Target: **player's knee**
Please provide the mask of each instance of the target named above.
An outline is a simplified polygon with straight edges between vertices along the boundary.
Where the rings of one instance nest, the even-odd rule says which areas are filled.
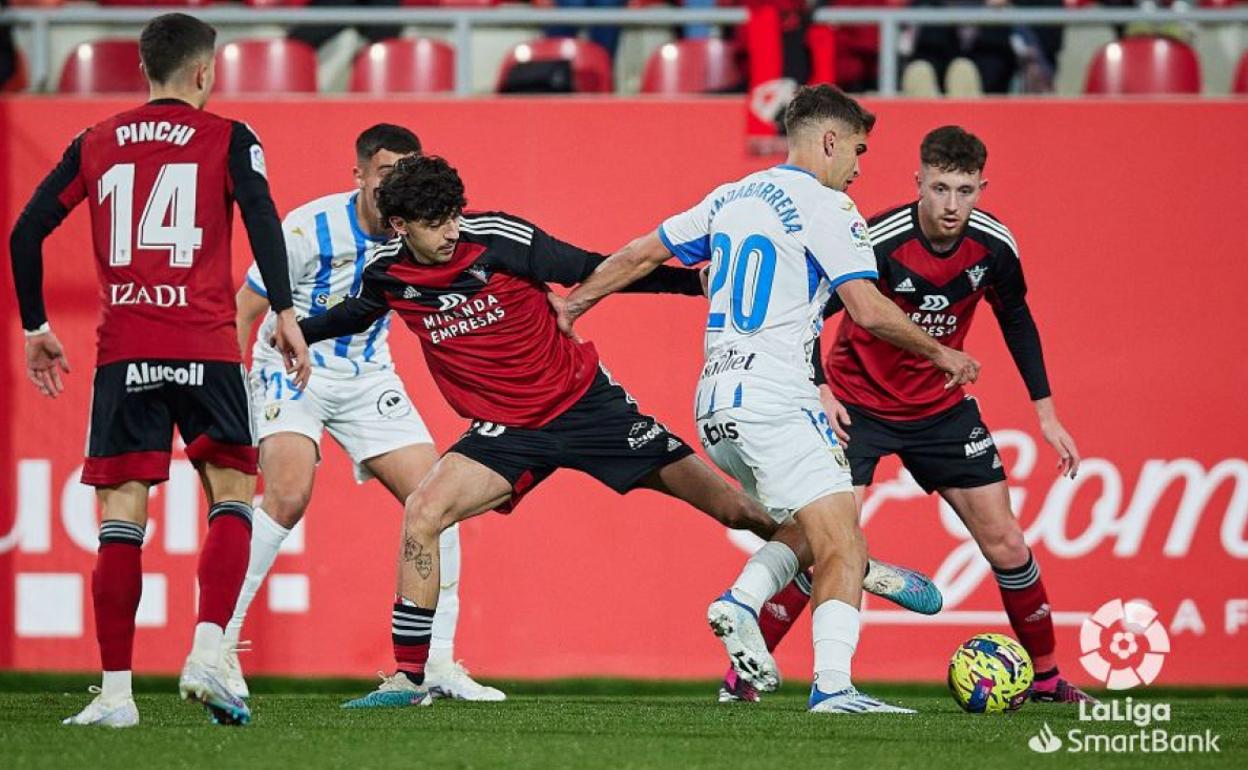
[[[445,506],[439,505],[436,500],[432,498],[421,490],[417,489],[408,496],[405,503],[405,529],[422,540],[437,539],[446,526],[445,522]]]
[[[266,489],[262,503],[262,507],[266,514],[279,525],[288,529],[296,525],[301,519],[305,512],[310,499],[310,491],[296,490],[286,490],[271,487]]]
[[[733,504],[728,507],[724,524],[730,528],[746,530],[765,538],[769,538],[777,528],[777,524],[763,507],[744,495],[736,495]]]
[[[980,547],[989,563],[996,567],[1006,569],[1020,566],[1026,563],[1029,552],[1022,530],[1014,521],[1011,526],[1005,526],[991,531],[981,537]]]

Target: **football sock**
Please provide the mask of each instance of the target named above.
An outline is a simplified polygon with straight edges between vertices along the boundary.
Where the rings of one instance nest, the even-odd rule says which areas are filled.
[[[118,671],[111,671],[105,670],[103,674],[101,692],[102,697],[106,700],[111,700],[119,698],[132,698],[132,675],[130,670]]]
[[[768,650],[773,651],[788,632],[809,603],[811,591],[811,575],[809,570],[798,574],[796,578],[768,601],[764,605],[759,617],[759,626]]]
[[[452,661],[454,640],[459,611],[460,543],[459,528],[457,523],[441,533],[439,542],[440,562],[440,587],[437,607],[433,618],[430,648],[430,660],[440,663],[448,663]]]
[[[208,513],[208,531],[200,553],[198,570],[199,594],[198,624],[215,624],[223,631],[233,613],[246,572],[250,552],[252,510],[250,505],[237,501],[225,501],[212,505]]]
[[[250,555],[245,576],[233,614],[227,625],[225,638],[227,643],[234,644],[240,639],[242,626],[250,606],[276,558],[282,544],[289,535],[291,530],[281,526],[260,507],[256,507],[253,512]]]
[[[822,692],[833,693],[851,686],[851,661],[859,639],[860,621],[858,609],[842,601],[833,599],[824,602],[814,609],[813,617],[815,686]]]
[[[118,520],[104,520],[100,526],[97,560],[92,576],[92,589],[97,638],[106,683],[110,673],[125,674],[127,682],[132,664],[132,656],[135,628],[135,617],[142,591],[141,548],[144,536],[144,527],[135,523]]]
[[[1045,692],[1052,692],[1056,690],[1060,680],[1059,671],[1056,667],[1043,671],[1036,671],[1033,686],[1034,690]]]
[[[1047,674],[1046,679],[1052,678],[1052,686],[1056,686],[1055,636],[1050,607],[1037,563],[1029,551],[1027,562],[1020,567],[1005,569],[992,568],[998,584],[1005,610],[1015,635],[1031,657],[1037,676],[1037,686],[1044,690],[1039,680],[1041,673]]]
[[[751,608],[757,617],[764,602],[768,600],[794,579],[798,569],[798,560],[793,551],[786,545],[776,540],[767,543],[750,557],[738,578],[731,588],[731,593],[737,600]]]
[[[401,597],[397,597],[392,610],[392,639],[397,671],[403,673],[415,684],[423,684],[425,667],[429,657],[431,632],[435,611],[431,609],[418,607]]]

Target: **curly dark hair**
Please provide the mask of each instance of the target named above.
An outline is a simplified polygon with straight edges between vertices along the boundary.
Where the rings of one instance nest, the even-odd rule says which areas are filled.
[[[398,217],[404,220],[435,224],[459,214],[467,204],[463,184],[456,170],[443,158],[436,156],[411,156],[399,160],[377,188],[377,203],[383,226],[388,227],[390,217]]]
[[[920,160],[923,165],[933,167],[942,171],[972,174],[982,171],[986,165],[987,151],[985,144],[977,137],[959,126],[949,125],[937,128],[928,133],[922,141],[920,149]]]

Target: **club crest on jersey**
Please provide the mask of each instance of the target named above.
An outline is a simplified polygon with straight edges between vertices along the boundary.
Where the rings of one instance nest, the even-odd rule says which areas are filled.
[[[967,276],[970,281],[973,290],[977,290],[982,282],[985,275],[988,269],[987,265],[977,265],[965,271]]]
[[[274,403],[266,405],[265,409],[265,417],[266,421],[273,421],[280,415],[281,409],[280,404]]]

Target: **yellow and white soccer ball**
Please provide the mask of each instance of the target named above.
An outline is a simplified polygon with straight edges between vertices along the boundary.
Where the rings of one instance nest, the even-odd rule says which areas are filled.
[[[1025,704],[1034,680],[1033,664],[1026,650],[1015,640],[1002,634],[986,633],[973,636],[957,648],[949,664],[947,682],[953,698],[965,711],[973,713],[998,713],[1015,711]]]

